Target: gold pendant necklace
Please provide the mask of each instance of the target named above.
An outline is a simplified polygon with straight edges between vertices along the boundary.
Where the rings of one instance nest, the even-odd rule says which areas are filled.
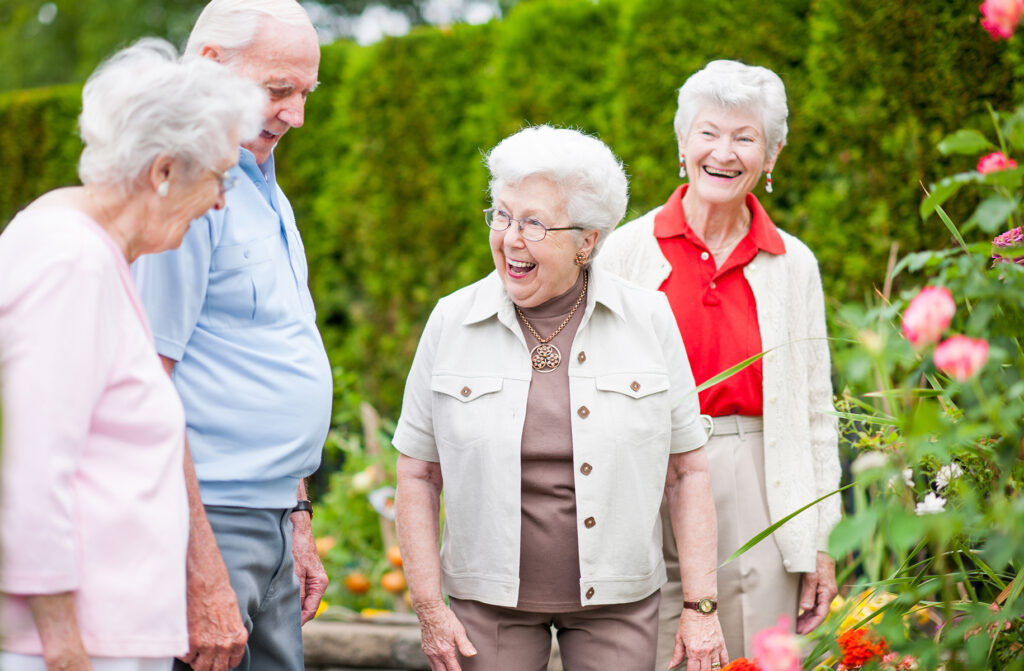
[[[539,372],[546,373],[554,371],[559,365],[561,361],[561,354],[557,347],[549,343],[565,328],[584,299],[587,289],[588,275],[585,271],[582,291],[572,308],[564,320],[552,334],[546,338],[542,338],[530,323],[518,305],[514,306],[518,315],[530,332],[540,343],[530,351],[532,367]]]

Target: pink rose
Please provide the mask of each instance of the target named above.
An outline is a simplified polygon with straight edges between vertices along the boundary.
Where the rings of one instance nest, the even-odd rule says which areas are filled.
[[[947,288],[927,286],[913,298],[903,314],[902,330],[904,335],[915,347],[919,348],[936,343],[948,328],[956,308],[951,292]]]
[[[934,363],[938,369],[960,382],[965,382],[975,375],[986,362],[988,354],[988,343],[983,339],[976,339],[961,335],[957,335],[946,340],[937,347],[933,355]]]
[[[1011,38],[1024,10],[1024,0],[985,0],[979,8],[984,17],[981,23],[982,27],[989,32],[992,39],[1007,39]]]
[[[1015,168],[1017,167],[1017,163],[1000,152],[993,152],[979,159],[977,170],[979,173],[984,174]]]
[[[776,626],[767,628],[755,634],[751,643],[754,658],[763,671],[800,671],[802,667],[800,661],[800,653],[798,643],[794,635],[790,631],[790,620],[789,616],[781,615]]]

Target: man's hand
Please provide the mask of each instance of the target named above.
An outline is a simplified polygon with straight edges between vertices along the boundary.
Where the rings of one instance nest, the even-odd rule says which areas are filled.
[[[190,648],[188,654],[179,659],[192,666],[195,671],[225,671],[240,664],[244,656],[248,633],[242,621],[237,598],[230,584],[226,568],[210,532],[213,554],[206,548],[194,548],[191,540],[188,564],[187,589],[187,611]]]
[[[796,633],[801,635],[809,633],[819,626],[825,619],[829,613],[830,605],[837,592],[837,587],[835,573],[835,561],[827,554],[823,552],[817,552],[817,567],[815,573],[805,573],[802,580],[803,584],[799,601],[800,613],[797,618]]]
[[[293,526],[292,548],[294,560],[294,569],[300,585],[301,613],[301,621],[303,625],[314,617],[328,584],[329,580],[316,548],[315,541],[312,531],[310,513],[298,510],[290,515]]]

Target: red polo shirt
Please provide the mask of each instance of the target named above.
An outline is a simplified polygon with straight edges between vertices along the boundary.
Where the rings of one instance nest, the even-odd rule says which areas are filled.
[[[699,384],[761,351],[761,342],[755,300],[751,289],[743,274],[743,268],[760,250],[776,255],[785,253],[784,243],[776,228],[753,194],[746,195],[746,204],[752,215],[750,232],[738,244],[719,269],[702,239],[692,231],[683,214],[682,198],[689,186],[684,184],[677,189],[655,217],[654,233],[663,254],[673,269],[659,289],[666,294],[679,326],[695,380]],[[760,416],[763,406],[761,361],[759,360],[731,377],[699,393],[701,412],[714,416],[737,415]]]

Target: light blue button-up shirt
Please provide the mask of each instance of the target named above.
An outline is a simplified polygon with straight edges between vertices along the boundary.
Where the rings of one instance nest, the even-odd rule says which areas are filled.
[[[227,207],[194,220],[179,249],[141,257],[132,269],[160,354],[178,361],[172,377],[185,406],[189,441],[204,504],[267,508],[293,507],[299,479],[317,469],[330,420],[333,386],[330,366],[315,321],[315,312],[307,284],[307,268],[304,250],[291,206],[275,180],[273,156],[260,167],[249,150],[241,149],[239,165],[231,170],[239,184],[226,194]]]

